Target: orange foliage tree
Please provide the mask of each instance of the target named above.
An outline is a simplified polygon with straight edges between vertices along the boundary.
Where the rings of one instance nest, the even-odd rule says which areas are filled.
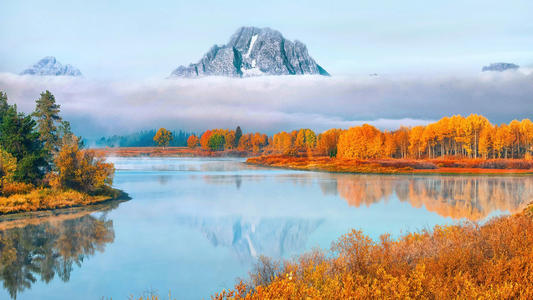
[[[196,135],[192,134],[194,135],[189,136],[188,140],[187,141],[187,146],[192,149],[196,148],[199,145],[200,141]]]

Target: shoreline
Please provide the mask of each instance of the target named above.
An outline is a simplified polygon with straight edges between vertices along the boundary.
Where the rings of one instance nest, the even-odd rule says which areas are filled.
[[[252,157],[259,154],[246,151],[234,150],[213,151],[202,149],[199,147],[193,149],[186,147],[168,147],[164,148],[160,147],[117,147],[115,148],[108,147],[104,148],[90,148],[98,154],[106,156],[131,157]]]
[[[74,219],[96,212],[104,212],[109,211],[117,207],[122,203],[130,200],[126,198],[120,198],[118,199],[111,199],[96,203],[87,205],[69,207],[45,210],[21,212],[2,215],[0,215],[0,230],[4,230],[19,227],[23,227],[27,225],[37,225],[45,222]]]
[[[518,169],[514,168],[504,169],[489,168],[459,167],[415,168],[409,166],[404,166],[398,167],[386,165],[380,165],[380,161],[362,161],[320,157],[292,157],[273,155],[249,157],[245,163],[249,165],[260,166],[270,168],[331,173],[352,174],[400,175],[438,175],[455,176],[459,175],[470,176],[480,175],[487,176],[529,176],[533,175],[533,169]],[[429,162],[422,160],[413,162],[421,164]],[[388,160],[387,163],[395,163],[395,160]]]
[[[116,189],[112,189],[110,195],[91,195],[71,190],[63,191],[56,191],[49,189],[35,189],[25,194],[14,194],[7,197],[1,197],[6,201],[0,202],[0,222],[10,220],[9,216],[16,216],[12,219],[35,217],[40,218],[39,214],[44,215],[50,215],[59,210],[75,209],[84,208],[89,208],[98,205],[104,205],[116,201],[127,201],[131,199],[127,193],[121,190]],[[57,203],[58,200],[63,202]]]

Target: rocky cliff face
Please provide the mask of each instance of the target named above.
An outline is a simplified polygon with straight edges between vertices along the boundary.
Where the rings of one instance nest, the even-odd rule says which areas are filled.
[[[188,66],[180,66],[171,73],[171,77],[227,76],[234,77],[241,77],[267,75],[291,75],[316,74],[329,76],[328,72],[315,62],[313,58],[309,56],[306,46],[299,41],[291,41],[284,38],[280,32],[268,28],[242,27],[232,36],[226,45],[212,47],[199,62]]]
[[[22,75],[29,75],[52,76],[80,76],[82,75],[79,69],[69,64],[63,65],[52,56],[47,56],[38,61],[36,64],[20,73]]]
[[[498,63],[493,63],[488,66],[484,66],[482,69],[483,72],[490,71],[496,71],[501,72],[507,70],[514,70],[519,68],[519,66],[515,64],[509,63],[505,63],[502,62]]]

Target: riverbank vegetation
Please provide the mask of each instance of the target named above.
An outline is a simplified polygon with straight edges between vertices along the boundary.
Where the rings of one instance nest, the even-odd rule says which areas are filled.
[[[447,117],[426,126],[404,127],[394,131],[381,131],[367,124],[346,129],[331,129],[317,135],[311,129],[302,129],[289,132],[281,132],[274,135],[270,144],[264,148],[263,156],[248,159],[247,163],[277,167],[284,167],[305,170],[317,170],[335,172],[370,173],[492,173],[533,173],[533,123],[528,118],[521,121],[514,120],[508,124],[494,125],[482,116],[473,114],[467,117],[457,116]]]
[[[338,239],[327,252],[318,250],[305,254],[294,260],[277,262],[262,256],[247,281],[240,281],[232,290],[225,290],[215,295],[214,299],[389,299],[421,298],[438,299],[458,298],[463,299],[531,299],[533,295],[533,251],[533,210],[531,206],[519,214],[495,218],[482,225],[468,222],[451,226],[437,226],[433,229],[407,234],[395,240],[388,235],[381,236],[378,242],[374,241],[360,231],[354,230]]]
[[[533,123],[528,119],[514,120],[507,124],[493,125],[483,116],[472,114],[466,117],[458,115],[443,118],[436,122],[425,126],[403,127],[393,131],[381,131],[373,126],[366,124],[346,129],[330,129],[318,134],[310,129],[302,129],[277,133],[270,137],[261,133],[243,133],[239,125],[235,130],[225,129],[210,129],[198,136],[190,134],[187,139],[187,148],[171,147],[173,149],[141,148],[129,148],[100,150],[106,153],[128,156],[138,155],[159,156],[261,156],[248,159],[249,163],[261,165],[309,170],[318,170],[340,172],[369,173],[491,173],[509,172],[514,173],[528,173],[533,171]]]
[[[60,106],[55,103],[55,97],[47,91],[42,93],[36,103],[35,111],[29,115],[19,112],[16,105],[9,105],[6,93],[0,92],[0,214],[50,209],[84,205],[101,202],[118,197],[122,193],[111,188],[115,167],[93,151],[83,149],[79,138],[72,133],[68,122],[63,120],[60,115]]]
[[[299,156],[301,157],[282,155],[264,155],[262,156],[248,158],[246,162],[250,164],[263,166],[285,168],[299,170],[316,171],[354,173],[401,174],[533,174],[533,160],[515,159],[459,159],[455,158],[433,159],[422,159],[418,160],[410,159],[369,159],[365,160],[353,159],[333,158],[325,156]]]
[[[290,133],[282,132],[274,135],[270,151],[275,153],[295,156],[299,154],[324,155],[347,159],[431,159],[451,157],[458,159],[523,159],[530,160],[533,156],[533,123],[528,118],[521,121],[513,120],[508,124],[494,125],[482,116],[473,114],[466,117],[458,115],[450,117],[445,117],[438,121],[424,126],[402,127],[394,131],[381,131],[373,126],[367,124],[350,128],[346,130],[338,129],[330,129],[318,135],[308,129],[297,130]]]
[[[271,142],[266,134],[258,133],[260,132],[243,134],[243,133],[239,125],[235,130],[223,129],[214,129],[205,131],[199,138],[194,135],[191,135],[188,140],[188,147],[192,149],[200,148],[209,151],[237,151],[258,154],[264,151]]]

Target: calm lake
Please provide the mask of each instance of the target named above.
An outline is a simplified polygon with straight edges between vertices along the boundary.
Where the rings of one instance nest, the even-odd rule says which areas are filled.
[[[0,217],[0,277],[3,287],[0,291],[0,299],[99,299],[103,298],[128,299],[129,295],[142,295],[151,290],[166,298],[170,289],[177,299],[209,299],[212,293],[234,286],[236,277],[245,278],[256,259],[261,254],[276,258],[289,258],[317,247],[326,249],[340,236],[355,227],[376,240],[381,234],[390,233],[395,237],[407,232],[430,228],[437,224],[451,224],[466,220],[483,222],[494,216],[518,211],[533,199],[533,176],[410,176],[333,174],[261,168],[247,165],[239,159],[153,158],[110,158],[117,168],[114,185],[128,193],[132,199],[125,202],[114,202],[88,208],[66,210],[22,218]]]

